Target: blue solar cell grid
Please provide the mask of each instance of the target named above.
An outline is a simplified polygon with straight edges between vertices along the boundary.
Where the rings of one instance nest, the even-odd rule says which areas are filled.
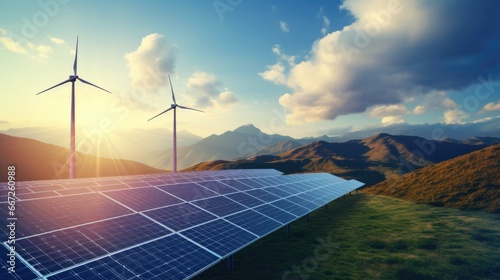
[[[16,274],[6,274],[6,263],[1,264],[0,279],[185,279],[195,275],[260,238],[364,184],[355,180],[347,180],[324,173],[281,176],[281,172],[270,169],[261,169],[190,172],[174,174],[157,174],[64,180],[17,182],[16,192],[18,196],[16,216],[25,223],[18,223],[16,247]],[[7,228],[0,229],[0,239],[7,240]],[[7,217],[7,207],[0,207],[0,216]],[[0,253],[6,255],[8,251],[4,242]],[[7,188],[6,183],[0,183],[0,191]]]

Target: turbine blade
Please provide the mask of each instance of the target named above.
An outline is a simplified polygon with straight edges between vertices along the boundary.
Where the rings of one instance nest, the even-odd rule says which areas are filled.
[[[56,85],[42,91],[36,94],[37,95],[41,94],[42,93],[57,87],[71,81],[71,79],[67,79],[69,80],[66,80]]]
[[[201,112],[205,112],[204,111],[197,109],[187,107],[179,105],[176,106],[183,109],[185,109],[192,110]]]
[[[74,75],[77,76],[77,64],[78,48],[78,35],[77,37],[76,48],[75,55],[74,66],[73,64]]]
[[[107,92],[110,93],[111,93],[111,92],[107,90],[96,85],[84,80],[79,77],[77,79],[82,82],[86,84],[90,85],[102,90]]]
[[[174,102],[174,104],[177,104],[175,98],[174,92],[171,81],[169,74],[168,76],[170,85],[172,94],[172,98]]]
[[[175,107],[170,107],[170,108],[166,110],[151,118],[146,121],[149,121],[165,113],[174,108]]]

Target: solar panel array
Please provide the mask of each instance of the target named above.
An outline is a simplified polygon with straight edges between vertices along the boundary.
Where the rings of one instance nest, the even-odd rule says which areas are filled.
[[[18,182],[16,186],[16,273],[9,273],[3,261],[0,279],[180,279],[190,278],[262,237],[303,216],[333,200],[360,187],[364,184],[355,180],[347,180],[325,173],[286,175],[271,169],[231,170],[78,179]],[[1,183],[0,217],[8,217],[6,183]],[[2,241],[7,240],[9,228],[0,226]],[[5,257],[8,253],[8,245],[5,241],[0,248],[0,254]]]

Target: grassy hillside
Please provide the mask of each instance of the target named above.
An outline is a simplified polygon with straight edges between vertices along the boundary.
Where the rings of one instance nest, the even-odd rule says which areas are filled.
[[[310,222],[301,219],[291,224],[291,234],[287,236],[283,228],[246,248],[234,255],[234,270],[229,272],[226,267],[226,262],[222,262],[201,274],[195,279],[347,279],[500,279],[500,215],[481,212],[471,212],[448,208],[439,208],[388,197],[365,194],[357,194],[341,199],[341,203],[331,202],[327,211],[320,209],[312,213]]]
[[[364,190],[373,194],[381,194],[421,202],[429,203],[439,206],[446,206],[458,208],[484,210],[494,212],[500,212],[500,143],[456,158],[423,168],[382,182]]]
[[[0,181],[6,181],[7,177],[7,166],[12,165],[16,166],[16,180],[20,181],[33,180],[39,180],[69,178],[69,150],[65,148],[31,139],[9,136],[4,134],[0,134],[0,171]],[[144,164],[129,160],[120,160],[104,158],[100,158],[77,152],[76,161],[76,177],[80,178],[85,177],[111,176],[120,175],[130,175],[154,173],[165,172],[165,171],[148,166]]]

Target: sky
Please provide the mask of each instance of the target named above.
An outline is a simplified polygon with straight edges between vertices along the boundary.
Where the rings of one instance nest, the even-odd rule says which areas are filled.
[[[498,1],[454,1],[412,0],[274,1],[224,0],[202,1],[93,1],[58,0],[18,1],[0,0],[0,130],[33,127],[69,127],[71,85],[67,84],[39,95],[37,93],[67,79],[72,74],[77,35],[79,39],[78,60],[78,76],[112,92],[111,94],[81,83],[76,84],[76,126],[108,132],[129,129],[172,128],[172,114],[166,114],[147,123],[149,118],[168,108],[172,102],[168,79],[170,75],[178,104],[206,111],[178,110],[177,127],[203,137],[224,132],[251,123],[267,133],[277,133],[298,138],[323,134],[334,136],[358,130],[404,125],[440,124],[447,125],[475,125],[486,134],[500,129],[500,22]]]

